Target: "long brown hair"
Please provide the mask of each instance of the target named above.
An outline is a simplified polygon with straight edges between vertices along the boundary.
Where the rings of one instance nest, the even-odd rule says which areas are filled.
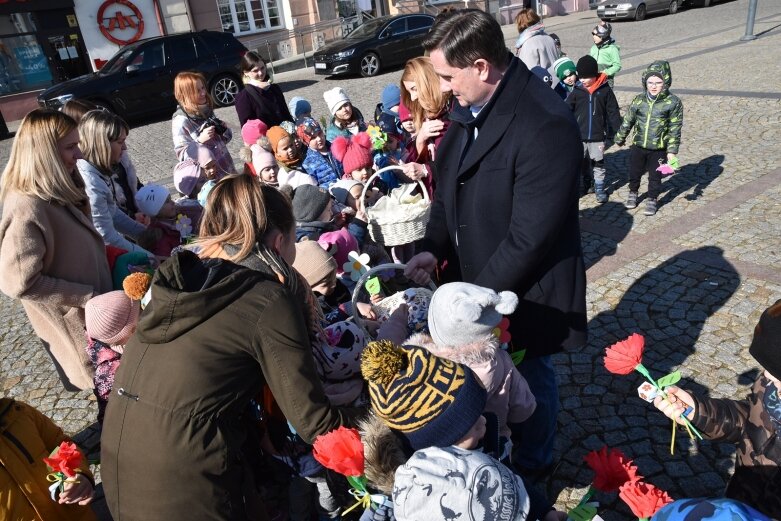
[[[251,176],[241,174],[227,176],[218,182],[210,192],[201,222],[198,244],[205,252],[224,245],[231,245],[237,247],[239,252],[227,258],[232,261],[244,259],[266,236],[271,230],[278,230],[283,233],[288,233],[295,227],[295,221],[290,200],[274,187],[258,184]]]
[[[207,81],[202,73],[190,71],[178,73],[174,81],[174,94],[175,98],[179,104],[187,113],[195,115],[201,113],[197,102],[198,94],[198,80],[206,87],[208,86]],[[207,91],[207,104],[212,110],[214,106],[213,101]]]
[[[64,205],[69,204],[88,209],[88,201],[83,182],[78,172],[67,172],[58,148],[58,142],[77,128],[76,122],[70,117],[58,111],[40,108],[32,111],[25,116],[17,132],[11,148],[10,157],[0,179],[0,200],[5,198],[12,191]]]
[[[440,80],[435,72],[429,56],[411,58],[406,64],[400,81],[401,101],[409,110],[414,122],[415,127],[419,129],[426,118],[426,112],[440,114],[446,109],[452,96],[452,92],[442,92],[440,88]],[[418,96],[417,100],[412,101],[411,97],[404,85],[405,81],[415,82]]]

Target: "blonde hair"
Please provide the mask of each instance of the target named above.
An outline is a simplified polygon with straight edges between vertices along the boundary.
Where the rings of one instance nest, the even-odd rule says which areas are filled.
[[[413,118],[415,127],[419,129],[426,118],[426,112],[438,114],[444,111],[450,101],[452,94],[448,92],[442,92],[440,88],[440,80],[434,70],[429,57],[424,56],[411,59],[406,63],[401,79],[401,101],[408,109]],[[404,81],[415,82],[418,98],[414,102],[404,85]]]
[[[199,80],[206,87],[207,83],[203,74],[197,72],[185,71],[176,75],[174,82],[174,94],[175,98],[181,107],[189,114],[199,114],[200,110],[197,102],[198,94],[198,88],[197,84]],[[214,106],[213,101],[207,92],[207,104],[212,110]]]
[[[84,159],[91,163],[105,174],[110,176],[112,167],[111,156],[111,143],[119,139],[123,130],[129,135],[129,127],[123,119],[112,113],[101,110],[93,110],[86,113],[82,118],[79,124],[79,129],[81,149]]]
[[[523,32],[527,28],[540,22],[540,17],[533,9],[529,8],[523,8],[518,14],[515,19],[515,22],[519,33]]]
[[[77,99],[71,99],[64,104],[61,108],[60,111],[74,119],[77,125],[86,113],[92,110],[99,110],[99,107],[93,103],[87,100]]]
[[[226,176],[215,185],[209,193],[199,232],[200,239],[195,243],[207,254],[224,245],[232,245],[239,248],[237,254],[226,257],[231,261],[240,260],[248,256],[255,247],[260,244],[268,232],[275,229],[287,234],[296,225],[290,201],[283,193],[273,187],[259,184],[249,175],[237,174]]]
[[[26,115],[21,124],[12,145],[9,159],[0,179],[0,200],[4,200],[11,191],[64,205],[71,204],[81,207],[88,204],[88,200],[81,177],[77,172],[68,172],[62,160],[57,143],[77,128],[76,122],[69,116],[50,109],[35,109]]]

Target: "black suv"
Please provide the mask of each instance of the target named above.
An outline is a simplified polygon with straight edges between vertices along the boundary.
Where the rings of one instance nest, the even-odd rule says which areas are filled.
[[[201,31],[140,40],[119,50],[99,71],[57,84],[42,92],[37,98],[40,106],[58,109],[71,98],[85,99],[104,107],[128,119],[174,110],[176,106],[173,90],[174,77],[180,72],[190,70],[202,72],[207,79],[207,88],[218,106],[230,105],[241,87],[239,61],[247,50],[232,34],[212,31]]]

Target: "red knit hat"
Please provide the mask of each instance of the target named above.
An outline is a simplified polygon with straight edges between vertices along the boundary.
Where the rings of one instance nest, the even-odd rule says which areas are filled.
[[[366,133],[362,132],[349,139],[339,135],[332,143],[331,150],[335,158],[342,163],[345,174],[349,174],[356,170],[363,168],[369,168],[373,165],[371,137]]]
[[[90,299],[85,306],[85,319],[86,331],[89,337],[109,345],[123,345],[127,342],[137,326],[140,312],[139,302],[132,301],[124,291],[112,291]]]

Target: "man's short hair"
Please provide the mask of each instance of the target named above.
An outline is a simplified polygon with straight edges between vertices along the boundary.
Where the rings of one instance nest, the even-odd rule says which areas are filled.
[[[423,47],[429,54],[434,50],[441,50],[448,64],[454,67],[463,68],[470,67],[477,59],[484,59],[496,67],[505,67],[508,57],[508,52],[500,25],[492,16],[480,10],[472,9],[459,11],[434,25],[423,42]]]

